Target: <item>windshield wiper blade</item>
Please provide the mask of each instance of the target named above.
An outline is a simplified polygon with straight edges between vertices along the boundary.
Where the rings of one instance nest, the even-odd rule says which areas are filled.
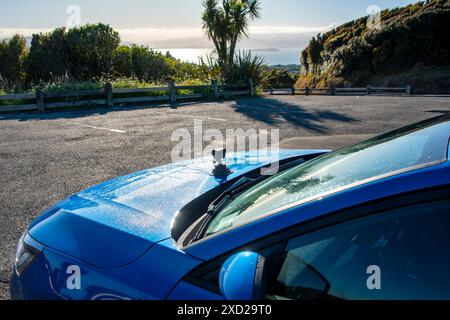
[[[205,219],[202,223],[191,242],[194,242],[202,238],[204,232],[210,221],[214,218],[217,213],[225,207],[234,197],[234,196],[251,187],[270,177],[270,171],[274,174],[284,171],[301,164],[306,161],[302,158],[298,159],[283,165],[278,168],[271,169],[266,172],[267,175],[262,175],[256,178],[243,177],[227,189],[218,197],[210,204],[207,210]]]
[[[236,182],[230,187],[223,192],[220,196],[213,200],[213,201],[208,208],[207,213],[214,211],[217,206],[225,199],[229,197],[233,194],[238,190],[241,190],[242,187],[246,186],[250,183],[257,179],[252,179],[247,177],[243,177]]]
[[[250,187],[258,183],[267,177],[263,176],[255,179],[252,179],[247,177],[243,177],[226,190],[218,197],[211,203],[207,210],[205,219],[195,235],[192,241],[198,241],[202,236],[205,228],[216,214],[218,212],[237,194]]]
[[[279,172],[284,171],[306,161],[302,158],[288,163],[284,165],[277,168],[273,168],[265,172],[265,175],[261,175],[256,178],[243,177],[226,190],[217,198],[212,202],[208,208],[207,213],[213,212],[217,212],[217,207],[224,203],[223,199],[228,199],[233,196],[254,185],[262,181]]]

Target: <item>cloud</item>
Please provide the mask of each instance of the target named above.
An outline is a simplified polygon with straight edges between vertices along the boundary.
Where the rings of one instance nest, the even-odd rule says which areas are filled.
[[[200,28],[187,28],[183,29],[173,28],[135,28],[131,29],[116,29],[120,34],[123,41],[132,42],[136,42],[149,41],[153,40],[155,41],[172,39],[189,38],[200,37],[205,34],[203,32]]]
[[[43,33],[53,30],[51,29],[47,29],[43,28],[37,29],[39,28],[0,28],[0,38],[9,38],[16,34],[19,34],[28,37],[32,36],[34,34]]]
[[[186,28],[182,29],[172,28],[144,28],[120,29],[115,28],[120,34],[123,41],[135,41],[137,42],[153,40],[162,40],[184,38],[199,37],[204,35],[203,31],[199,28]],[[0,28],[0,38],[9,38],[16,34],[18,34],[29,37],[35,34],[48,32],[54,29],[49,28]]]
[[[264,35],[273,34],[294,35],[298,35],[316,33],[329,31],[337,26],[337,24],[332,24],[328,26],[309,27],[291,26],[256,26],[250,28],[250,35],[258,35],[262,34]]]
[[[157,28],[143,27],[141,28],[120,28],[116,29],[120,34],[123,42],[128,43],[142,43],[146,44],[151,43],[159,44],[163,45],[165,43],[172,46],[178,43],[177,47],[197,47],[210,46],[203,31],[201,28]],[[252,26],[249,31],[249,35],[251,39],[255,39],[273,42],[283,40],[293,40],[310,36],[316,33],[323,32],[330,30],[337,25],[333,24],[328,26],[307,27],[297,26]],[[0,38],[8,38],[17,33],[29,37],[33,34],[51,31],[51,29],[41,28],[0,28]]]
[[[185,28],[181,29],[163,28],[135,28],[133,29],[118,29],[119,32],[123,40],[131,42],[134,41],[138,42],[147,41],[156,41],[189,38],[196,38],[204,36],[204,31],[200,28]],[[330,30],[337,25],[333,24],[328,26],[309,27],[289,26],[255,26],[250,28],[249,33],[250,37],[254,36],[269,35],[296,35],[311,34]]]

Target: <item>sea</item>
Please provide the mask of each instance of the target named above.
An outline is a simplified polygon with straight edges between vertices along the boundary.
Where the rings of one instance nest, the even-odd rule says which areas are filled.
[[[272,48],[268,49],[250,49],[253,53],[262,57],[265,59],[267,65],[288,65],[299,64],[301,49],[299,48]],[[165,54],[168,50],[171,55],[180,60],[188,62],[198,62],[200,57],[205,57],[212,52],[212,49],[193,48],[191,49],[187,48],[179,49],[164,48],[162,49],[154,49]]]

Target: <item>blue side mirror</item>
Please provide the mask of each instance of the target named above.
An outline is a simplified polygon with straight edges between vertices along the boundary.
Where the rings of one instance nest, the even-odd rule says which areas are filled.
[[[241,252],[234,255],[225,261],[220,271],[219,284],[222,295],[228,300],[262,300],[265,295],[265,283],[264,279],[265,271],[265,258],[258,254],[251,252]]]

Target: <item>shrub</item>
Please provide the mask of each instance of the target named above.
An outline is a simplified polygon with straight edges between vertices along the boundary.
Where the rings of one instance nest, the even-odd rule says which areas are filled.
[[[120,46],[115,50],[114,55],[114,64],[113,62],[114,70],[114,75],[120,77],[131,77],[132,73],[132,51],[130,47],[128,46]]]
[[[45,83],[41,83],[31,88],[30,91],[42,90],[48,92],[72,92],[88,90],[98,90],[103,89],[105,81],[99,81],[95,82],[91,81],[80,81],[65,79],[57,79],[57,80]]]
[[[236,56],[233,65],[232,65],[230,74],[226,75],[226,80],[230,83],[247,83],[248,79],[253,79],[255,86],[267,87],[269,79],[269,75],[266,70],[266,66],[265,61],[261,56],[253,55],[251,51],[240,51]]]
[[[175,75],[175,65],[174,61],[167,58],[160,53],[146,47],[142,46],[133,45],[131,49],[132,61],[132,75],[141,81],[152,82],[165,82]]]
[[[19,35],[14,35],[10,40],[2,40],[0,43],[0,85],[3,90],[12,91],[20,89],[22,86],[25,75],[23,67],[23,64],[26,53],[26,43],[25,38]]]
[[[89,24],[79,27],[70,29],[66,34],[70,63],[70,72],[75,79],[80,80],[86,80],[99,79],[103,77],[109,77],[113,75],[113,66],[114,54],[120,43],[120,35],[108,25],[101,24]]]
[[[68,75],[69,71],[69,56],[65,32],[65,28],[59,28],[49,33],[43,34],[34,34],[32,38],[30,50],[25,60],[25,67],[27,83],[38,83],[51,81],[59,77]]]
[[[298,78],[299,77],[288,72],[288,70],[284,69],[272,69],[269,74],[268,76],[269,80],[269,86],[273,88],[288,88],[293,87],[296,82]]]

